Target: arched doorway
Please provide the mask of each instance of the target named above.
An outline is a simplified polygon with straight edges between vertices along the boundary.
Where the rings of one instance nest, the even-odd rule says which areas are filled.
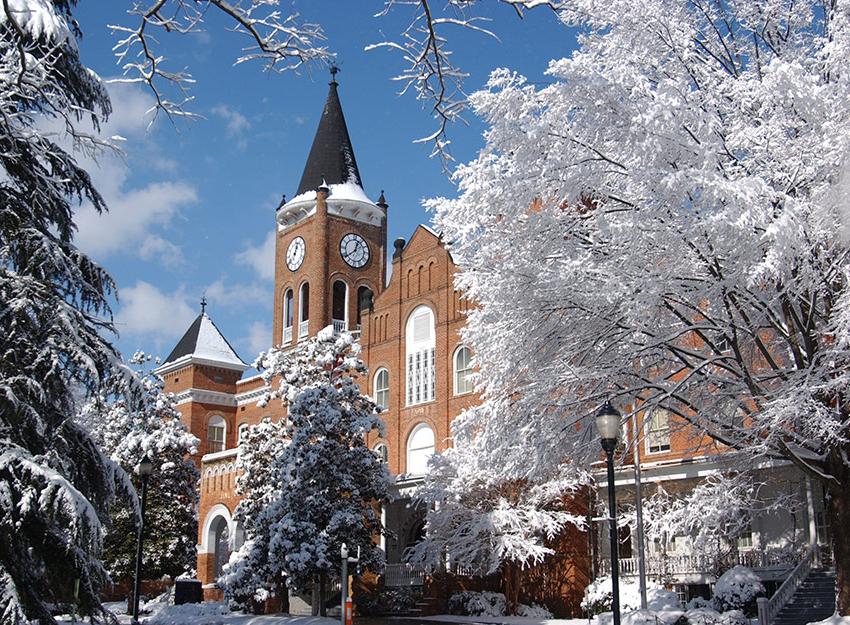
[[[219,516],[213,520],[210,526],[210,545],[213,549],[213,578],[216,579],[222,575],[224,565],[228,562],[230,555],[230,539],[229,524],[223,516]]]

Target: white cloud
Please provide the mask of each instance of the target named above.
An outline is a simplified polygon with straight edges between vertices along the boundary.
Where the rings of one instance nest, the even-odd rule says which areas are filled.
[[[155,259],[165,267],[172,268],[185,264],[185,259],[180,248],[171,242],[155,235],[149,235],[143,241],[139,249],[139,255],[144,260],[151,260]]]
[[[272,230],[261,244],[257,246],[248,245],[245,249],[237,254],[235,258],[237,262],[247,265],[252,267],[262,279],[273,280],[275,268],[275,239],[276,231]]]
[[[213,303],[229,309],[236,309],[259,305],[264,306],[270,306],[272,302],[272,291],[266,284],[252,283],[239,283],[228,280],[225,275],[206,287],[205,296]]]
[[[138,280],[133,286],[121,289],[119,293],[121,305],[116,317],[116,325],[121,335],[146,336],[158,341],[178,339],[188,328],[198,313],[189,303],[187,295],[182,288],[170,293],[165,293],[149,283]]]
[[[224,104],[220,104],[212,108],[211,112],[215,115],[223,119],[226,123],[226,135],[237,140],[236,146],[240,149],[245,149],[247,146],[247,140],[243,134],[251,127],[250,121],[244,115]]]
[[[260,352],[268,350],[271,346],[272,329],[271,326],[262,322],[257,321],[250,324],[248,336],[242,338],[240,343],[248,346],[250,353],[248,357],[248,362],[252,361]]]
[[[117,252],[135,251],[143,260],[155,259],[167,266],[171,266],[182,257],[179,247],[155,231],[167,227],[184,206],[198,201],[194,186],[179,180],[158,181],[134,188],[128,188],[130,172],[127,162],[116,152],[104,152],[95,159],[85,154],[76,154],[79,164],[90,173],[95,185],[106,201],[108,212],[99,215],[89,204],[83,205],[74,217],[79,230],[74,242],[84,251],[101,259]],[[114,111],[99,132],[102,137],[119,137],[127,139],[125,150],[143,152],[145,165],[161,173],[173,173],[177,163],[161,155],[149,135],[154,99],[138,85],[114,83],[107,85]]]

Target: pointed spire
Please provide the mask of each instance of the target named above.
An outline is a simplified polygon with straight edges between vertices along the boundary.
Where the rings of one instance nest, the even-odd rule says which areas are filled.
[[[201,303],[201,313],[194,321],[166,359],[163,366],[167,365],[187,356],[206,361],[218,363],[225,367],[245,369],[248,367],[239,357],[231,345],[210,318],[205,314],[206,298],[202,296]]]
[[[380,195],[380,196],[376,204],[376,205],[385,210],[388,208],[388,205],[385,198],[384,191],[382,188]]]
[[[336,74],[339,70],[335,65],[331,69],[332,80],[329,84],[329,92],[296,195],[315,190],[324,182],[330,185],[352,182],[362,187],[361,179],[337,90]]]

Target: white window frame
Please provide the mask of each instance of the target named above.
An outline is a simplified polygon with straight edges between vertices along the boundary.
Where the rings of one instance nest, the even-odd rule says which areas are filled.
[[[463,395],[473,392],[474,388],[471,381],[469,380],[469,376],[472,372],[473,368],[471,362],[472,358],[471,349],[464,345],[460,345],[456,350],[453,358],[454,380],[454,395]],[[468,355],[468,360],[466,369],[460,369],[458,363],[460,356],[465,351]],[[463,381],[466,388],[464,389],[461,388],[461,374],[464,374]]]
[[[411,312],[407,320],[405,334],[406,357],[405,364],[406,370],[406,405],[411,406],[425,403],[436,400],[436,318],[432,308],[421,304]],[[415,322],[424,315],[428,315],[429,324],[429,335],[425,338],[415,339]]]
[[[670,415],[669,411],[659,408],[655,408],[645,417],[646,439],[646,453],[651,454],[668,453],[671,449],[671,438]],[[660,427],[657,427],[656,418],[666,417],[666,424]]]
[[[349,313],[349,302],[350,288],[347,282],[341,278],[337,278],[332,282],[331,289],[331,301],[332,323],[336,332],[347,331],[349,325],[348,321]],[[345,286],[344,303],[344,319],[339,319],[333,317],[334,291],[334,287],[337,282],[341,283]]]
[[[212,415],[207,422],[207,443],[208,453],[214,453],[226,450],[227,424],[226,419],[220,415]],[[221,430],[221,440],[213,439],[211,430],[214,428],[217,430]],[[220,449],[212,449],[213,443],[222,445]]]
[[[428,457],[436,453],[436,437],[433,429],[428,423],[418,423],[411,431],[407,438],[406,451],[406,472],[410,475],[422,475],[426,472]],[[426,430],[430,432],[432,441],[430,445],[425,445],[416,447],[412,447],[415,437]],[[424,451],[424,466],[422,472],[414,472],[412,459],[415,454],[422,454]],[[430,449],[432,453],[426,453]]]
[[[378,457],[381,462],[386,464],[388,461],[388,448],[387,444],[383,442],[380,442],[374,446],[372,451]]]
[[[292,288],[285,289],[283,300],[283,334],[282,341],[284,345],[292,341],[293,324],[295,319],[294,300],[294,292]]]
[[[242,423],[238,426],[237,435],[237,445],[242,443],[245,440],[250,427],[249,423]]]
[[[381,366],[375,373],[373,381],[373,397],[375,402],[381,411],[386,411],[389,407],[389,396],[390,392],[389,373],[387,368]],[[386,386],[381,388],[378,387],[381,374],[386,374]],[[385,402],[381,403],[379,400],[379,393],[385,393],[386,397]]]
[[[753,549],[755,545],[754,540],[754,533],[751,526],[736,537],[736,543],[737,549],[741,551]]]
[[[308,334],[309,322],[309,307],[310,287],[309,282],[304,281],[299,288],[299,293],[298,338],[300,339],[306,337]],[[307,299],[308,309],[305,317],[305,299]],[[307,291],[307,297],[305,298],[305,287]]]

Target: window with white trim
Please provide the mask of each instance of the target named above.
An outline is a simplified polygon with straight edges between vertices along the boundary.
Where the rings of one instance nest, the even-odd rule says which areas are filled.
[[[292,289],[287,289],[284,294],[284,325],[282,342],[285,344],[290,342],[292,339],[292,329],[294,321],[294,295]]]
[[[226,430],[226,420],[222,417],[217,415],[210,418],[208,422],[207,443],[207,453],[213,453],[225,450]]]
[[[661,409],[654,409],[647,419],[647,427],[646,444],[648,453],[658,453],[670,450],[670,415],[668,411]]]
[[[753,535],[752,528],[746,528],[737,538],[737,548],[740,550],[744,550],[753,548]]]
[[[380,368],[376,373],[374,379],[374,390],[373,394],[374,400],[380,410],[386,410],[389,405],[389,376],[387,368]]]
[[[454,394],[458,395],[472,392],[473,386],[470,377],[472,372],[471,357],[471,350],[465,346],[461,346],[455,351],[454,364]]]
[[[385,464],[388,460],[388,446],[384,443],[378,443],[373,449],[373,451],[378,458]]]
[[[237,444],[240,444],[247,439],[248,431],[250,426],[246,423],[241,423],[238,428],[237,439]]]
[[[407,445],[407,474],[416,475],[421,475],[427,472],[428,459],[435,453],[435,438],[433,430],[426,424],[423,423],[416,426],[411,432],[408,438]]]
[[[406,378],[407,384],[406,401],[407,405],[414,405],[435,400],[435,339],[434,316],[430,308],[426,306],[420,306],[414,310],[408,319],[406,327]]]

